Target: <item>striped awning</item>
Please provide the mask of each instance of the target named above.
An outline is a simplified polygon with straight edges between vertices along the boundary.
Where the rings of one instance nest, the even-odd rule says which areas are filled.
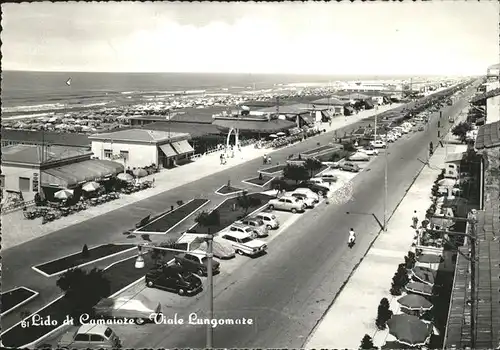
[[[43,170],[41,174],[41,184],[47,186],[58,186],[64,188],[70,188],[86,182],[99,180],[119,173],[124,171],[124,167],[122,164],[108,160],[93,159],[80,162],[69,164],[54,168]]]
[[[163,144],[165,145],[160,145],[159,147],[163,153],[164,153],[166,157],[170,157],[177,156],[178,154],[174,149],[171,144]]]
[[[194,150],[188,142],[187,140],[181,140],[183,141],[173,142],[172,145],[173,147],[178,154],[185,154],[194,152]]]

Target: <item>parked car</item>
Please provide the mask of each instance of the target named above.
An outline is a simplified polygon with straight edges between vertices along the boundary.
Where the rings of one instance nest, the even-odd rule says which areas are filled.
[[[379,153],[379,151],[372,146],[369,145],[365,146],[359,151],[365,153],[366,155],[371,156],[378,155]]]
[[[267,226],[264,222],[264,221],[256,217],[248,217],[237,222],[250,227],[251,227],[256,235],[257,236],[253,238],[260,237],[265,237],[269,235]]]
[[[424,131],[425,128],[424,125],[419,125],[417,129],[419,131]]]
[[[119,338],[111,328],[106,325],[83,324],[75,331],[66,332],[59,341],[57,345],[58,348],[73,349],[89,349],[87,348],[96,349],[101,348],[110,349],[121,348],[122,346]]]
[[[350,162],[346,162],[341,166],[341,170],[353,172],[358,172],[361,170],[359,166],[357,164]]]
[[[320,179],[315,179],[313,178],[306,181],[299,183],[299,185],[301,188],[305,187],[316,193],[320,196],[322,196],[328,193],[329,189],[329,185]]]
[[[273,199],[269,201],[269,209],[272,210],[276,209],[281,210],[291,211],[292,213],[303,212],[305,211],[306,206],[304,202],[294,197],[286,196],[280,197],[282,198]]]
[[[306,208],[313,208],[315,207],[315,203],[314,199],[310,198],[305,194],[292,192],[293,193],[287,193],[287,195],[298,199],[304,202],[306,206]]]
[[[196,274],[200,276],[206,276],[208,272],[208,259],[205,252],[201,250],[195,250],[188,253],[180,253],[175,256],[175,262],[185,270]],[[220,272],[220,263],[214,260],[212,263],[212,273],[216,274]]]
[[[137,325],[142,325],[151,322],[150,315],[154,313],[158,314],[161,313],[161,302],[156,304],[141,294],[137,294],[133,298],[127,297],[103,298],[93,308],[93,316],[97,319],[123,319],[125,318],[134,320]]]
[[[196,276],[182,267],[176,264],[168,266],[164,265],[158,268],[151,269],[145,276],[146,284],[148,287],[162,289],[171,292],[175,292],[181,295],[194,295],[202,289],[202,282],[199,277]]]
[[[386,143],[384,141],[376,140],[377,141],[373,141],[369,144],[373,147],[376,148],[384,148],[386,147]]]
[[[318,203],[320,199],[320,197],[315,192],[308,188],[304,188],[300,187],[293,191],[293,193],[297,193],[304,194],[308,197],[314,200],[315,203]]]
[[[264,212],[257,213],[256,217],[264,221],[268,229],[278,229],[280,225],[279,221],[275,215],[269,212]]]
[[[230,259],[235,257],[236,252],[233,246],[219,236],[213,236],[212,249],[214,257],[221,259]],[[206,252],[208,251],[208,246],[207,242],[202,242],[198,248],[200,250]]]
[[[261,254],[267,250],[267,244],[260,240],[254,239],[248,234],[237,231],[230,231],[223,234],[222,238],[230,242],[238,254],[243,255],[255,256]]]
[[[352,161],[369,161],[370,157],[365,153],[363,152],[357,152],[347,158],[349,159],[347,160]],[[382,141],[377,141],[380,142]],[[377,142],[376,140],[375,142]]]
[[[253,238],[257,238],[257,234],[253,228],[247,225],[241,223],[241,222],[238,221],[234,223],[229,227],[229,231],[234,232],[239,232],[243,233],[248,234]]]
[[[338,176],[331,172],[327,171],[322,174],[321,173],[321,178],[322,182],[327,183],[332,183],[337,182],[338,178]]]

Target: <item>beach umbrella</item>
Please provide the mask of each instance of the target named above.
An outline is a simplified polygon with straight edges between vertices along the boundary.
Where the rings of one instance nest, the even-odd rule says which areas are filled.
[[[425,284],[432,285],[434,285],[435,279],[435,271],[431,269],[425,267],[417,266],[412,269],[412,276],[416,278],[416,279]]]
[[[54,195],[55,198],[60,199],[67,199],[73,196],[74,191],[73,190],[63,189],[64,190],[57,191]]]
[[[431,264],[440,263],[444,260],[442,258],[440,255],[430,254],[422,254],[416,258],[417,261],[421,263],[427,263]]]
[[[133,176],[127,173],[121,173],[117,175],[117,178],[120,180],[128,182],[133,181]]]
[[[407,309],[412,310],[421,310],[426,311],[432,309],[433,306],[431,302],[430,302],[422,296],[415,294],[409,294],[405,296],[404,296],[397,300],[399,304]]]
[[[82,190],[86,191],[87,192],[92,192],[97,190],[97,189],[101,187],[102,186],[98,183],[93,181],[89,182],[88,182],[82,186]]]
[[[439,186],[452,187],[456,185],[456,181],[452,179],[446,178],[439,180],[438,183]]]
[[[421,321],[418,317],[404,314],[400,314],[392,317],[387,323],[389,327],[389,333],[395,337],[399,343],[410,346],[424,346],[431,334],[431,326]]]
[[[431,296],[433,295],[432,291],[432,287],[430,285],[418,282],[409,282],[405,287],[406,290],[411,293],[422,294],[422,295]]]
[[[270,138],[278,138],[278,135],[274,134],[269,135]]]
[[[148,172],[145,170],[141,168],[137,169],[134,169],[133,172],[134,176],[139,177],[144,177],[148,175]]]

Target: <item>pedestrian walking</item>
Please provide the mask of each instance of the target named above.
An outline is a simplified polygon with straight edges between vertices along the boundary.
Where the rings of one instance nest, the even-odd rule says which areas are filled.
[[[263,163],[264,165],[267,164],[267,156],[265,153],[263,156]]]
[[[429,155],[432,156],[433,152],[433,145],[432,140],[429,144]]]
[[[348,243],[348,247],[351,248],[354,246],[356,238],[356,236],[353,228],[351,228],[349,232]]]
[[[269,164],[273,163],[272,162],[272,160],[270,156],[267,158],[268,165]]]
[[[223,165],[224,161],[224,156],[222,153],[220,156],[220,164]]]
[[[416,229],[417,229],[418,221],[417,211],[415,210],[412,218],[412,222],[413,226],[412,227]]]
[[[329,125],[331,128],[332,123],[332,119],[329,119]]]

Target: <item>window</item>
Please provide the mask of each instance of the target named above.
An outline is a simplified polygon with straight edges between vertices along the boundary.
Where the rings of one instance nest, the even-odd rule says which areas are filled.
[[[104,152],[104,157],[107,158],[112,158],[113,156],[113,151],[109,149],[105,149]]]
[[[91,334],[90,337],[90,341],[93,342],[101,342],[105,340],[103,336],[95,334]]]
[[[5,175],[0,175],[0,188],[4,188],[5,186]]]
[[[30,178],[23,177],[19,177],[19,191],[24,192],[30,191]]]
[[[120,153],[120,157],[126,161],[128,161],[129,157],[129,151],[125,151],[121,150]]]
[[[76,341],[88,342],[89,340],[89,336],[86,334],[77,334],[75,338],[75,342]]]
[[[231,236],[226,235],[224,236],[223,237],[223,238],[228,240],[231,241],[236,241],[236,240],[235,238]]]

